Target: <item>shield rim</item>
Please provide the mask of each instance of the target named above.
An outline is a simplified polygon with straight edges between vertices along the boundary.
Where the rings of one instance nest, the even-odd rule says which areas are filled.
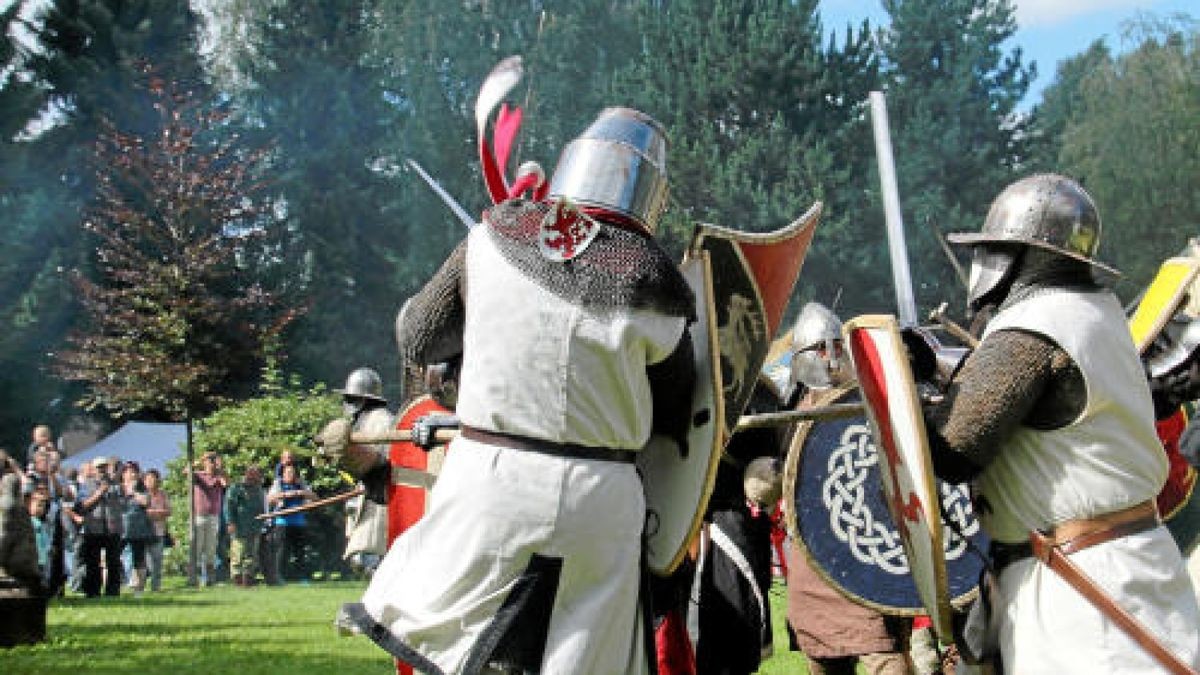
[[[1166,259],[1160,266],[1154,278],[1147,287],[1142,299],[1128,321],[1137,352],[1141,355],[1159,335],[1166,325],[1179,309],[1183,300],[1188,294],[1200,273],[1200,259],[1189,256],[1179,256]],[[1152,290],[1170,265],[1180,265],[1186,267],[1187,271],[1170,294],[1167,302],[1162,305],[1158,313],[1150,323],[1145,333],[1139,337],[1136,332],[1141,316],[1141,311]]]
[[[698,251],[683,262],[701,265],[703,281],[703,297],[697,297],[698,307],[702,302],[705,309],[704,321],[707,331],[709,373],[708,384],[713,402],[712,411],[708,425],[712,429],[709,459],[702,484],[701,494],[686,534],[678,548],[664,566],[657,566],[650,555],[646,556],[647,566],[653,574],[663,577],[670,576],[679,566],[688,552],[700,529],[707,506],[715,486],[716,475],[723,453],[726,437],[723,421],[725,404],[719,364],[720,353],[716,338],[716,315],[711,262],[707,251]],[[695,392],[703,385],[698,380]]]
[[[823,212],[824,203],[816,200],[805,212],[785,226],[778,229],[765,232],[740,231],[709,223],[697,223],[685,253],[685,260],[694,252],[702,250],[704,239],[712,237],[737,243],[743,243],[758,246],[764,246],[792,240],[802,236],[808,231],[808,242],[804,247],[788,295],[789,299],[794,291],[808,253],[811,249],[816,227]],[[748,276],[754,289],[756,306],[770,324],[770,319],[759,278],[752,273]],[[743,268],[753,272],[754,268],[750,265],[741,246],[733,246]],[[768,332],[773,333],[779,326],[768,326]],[[786,301],[782,309],[786,311]],[[768,351],[772,345],[768,341]]]
[[[795,487],[806,440],[816,421],[802,421],[797,424],[788,448],[784,466],[784,486],[785,504],[789,506],[785,511],[784,520],[788,535],[814,571],[833,588],[852,601],[889,616],[910,617],[925,615],[927,611],[923,606],[903,607],[882,604],[861,596],[843,587],[827,573],[823,566],[816,561],[800,534],[796,515],[790,506],[795,500]],[[856,383],[849,383],[823,391],[814,399],[813,406],[834,405],[859,388]],[[964,607],[978,597],[979,589],[977,584],[969,590],[950,599],[951,606],[955,608]],[[949,593],[948,572],[947,574],[947,596]]]
[[[940,511],[940,494],[933,479],[932,462],[926,427],[910,366],[906,360],[898,365],[907,377],[902,381],[905,391],[899,392],[910,408],[917,411],[915,422],[919,434],[920,446],[916,457],[920,463],[921,487],[937,501],[937,507],[927,499],[920,500],[923,514],[930,527],[931,550],[938,553],[933,559],[934,607],[925,607],[938,634],[948,640],[952,634],[952,614],[942,532],[944,526]],[[843,336],[847,345],[851,344],[851,332],[861,329],[885,330],[896,353],[903,354],[905,349],[899,333],[899,326],[895,316],[888,314],[874,314],[854,317],[843,325]],[[879,426],[876,420],[876,411],[869,405],[864,405],[877,447],[881,447]],[[901,530],[901,537],[906,545],[905,550],[912,571],[914,557],[911,551],[911,546]],[[893,522],[899,522],[898,514],[892,513]],[[885,494],[888,490],[885,482],[884,488]],[[860,379],[858,375],[856,366],[856,379]]]

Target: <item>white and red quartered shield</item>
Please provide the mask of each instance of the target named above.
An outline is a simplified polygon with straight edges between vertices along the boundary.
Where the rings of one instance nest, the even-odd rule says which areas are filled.
[[[397,441],[390,444],[389,455],[391,478],[388,490],[388,525],[387,540],[389,548],[396,537],[416,523],[426,513],[428,493],[435,481],[448,446],[440,445],[428,452],[410,441]],[[416,420],[430,414],[450,414],[449,410],[428,395],[422,395],[409,403],[398,416],[396,430],[409,431]]]
[[[768,233],[746,233],[701,225],[680,269],[696,296],[698,321],[691,327],[697,375],[692,398],[692,425],[688,433],[688,455],[681,455],[674,442],[656,435],[640,453],[637,462],[643,478],[647,508],[646,556],[650,571],[666,577],[680,564],[699,528],[714,486],[720,456],[749,398],[765,360],[772,335],[777,330],[811,240],[821,207],[817,203],[802,217],[781,230]]]
[[[925,425],[914,380],[896,319],[890,315],[868,315],[854,318],[844,325],[843,330],[871,424],[876,446],[881,452],[879,457],[885,497],[902,540],[918,595],[931,618],[935,629],[944,640],[951,637],[951,610],[942,537],[943,528]]]

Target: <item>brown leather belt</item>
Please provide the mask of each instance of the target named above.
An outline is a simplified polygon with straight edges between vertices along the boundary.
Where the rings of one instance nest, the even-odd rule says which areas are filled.
[[[466,439],[485,444],[565,458],[606,461],[622,463],[633,463],[637,456],[635,451],[560,443],[481,429],[462,425],[460,434]]]
[[[1148,628],[1121,606],[1113,598],[1070,559],[1067,554],[1124,536],[1151,529],[1159,524],[1158,514],[1153,502],[1148,502],[1153,513],[1146,516],[1144,504],[1114,515],[1125,514],[1118,522],[1103,530],[1086,531],[1060,542],[1039,531],[1030,532],[1030,541],[1033,554],[1043,564],[1074,589],[1171,673],[1178,675],[1197,675],[1197,671],[1183,661],[1155,636]]]
[[[1065,556],[1115,539],[1150,530],[1158,526],[1161,522],[1154,501],[1147,501],[1125,509],[1092,518],[1072,520],[1061,523],[1040,534],[1045,544],[1056,548]],[[992,542],[990,550],[994,569],[997,573],[1009,564],[1037,554],[1031,541],[1014,544]]]

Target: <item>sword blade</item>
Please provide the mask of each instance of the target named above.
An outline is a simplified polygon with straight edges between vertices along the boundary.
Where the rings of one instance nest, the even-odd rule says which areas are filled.
[[[414,160],[410,158],[406,160],[407,165],[419,175],[426,183],[442,200],[453,213],[466,225],[468,229],[473,228],[477,223],[459,203],[431,176]]]

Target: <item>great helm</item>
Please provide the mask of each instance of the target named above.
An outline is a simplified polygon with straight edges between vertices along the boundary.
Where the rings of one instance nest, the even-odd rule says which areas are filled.
[[[666,169],[667,140],[663,127],[651,117],[637,110],[621,107],[605,108],[589,127],[563,150],[550,182],[548,194],[550,199],[564,198],[576,204],[611,212],[632,221],[653,234],[666,204],[668,189]]]
[[[337,391],[344,396],[370,399],[381,402],[386,403],[383,393],[382,381],[380,375],[373,369],[366,367],[360,367],[351,372],[347,377],[344,388]]]
[[[841,360],[837,351],[841,341],[841,322],[833,312],[820,303],[809,302],[801,311],[792,330],[792,341],[793,355],[791,367],[793,382],[799,382],[811,389],[827,389],[840,383]]]

